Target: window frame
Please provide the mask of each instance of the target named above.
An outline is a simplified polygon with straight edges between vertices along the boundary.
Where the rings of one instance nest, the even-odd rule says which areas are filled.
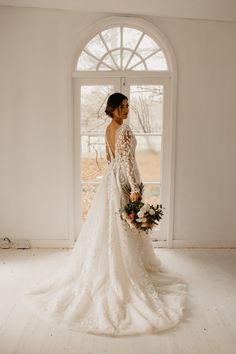
[[[120,34],[119,43],[113,48],[109,48],[109,45],[106,43],[104,35],[104,30],[97,33],[95,35],[86,45],[82,50],[78,58],[76,66],[76,71],[80,72],[83,71],[100,71],[104,72],[115,71],[149,71],[148,66],[148,60],[160,52],[163,57],[166,65],[166,69],[158,69],[158,65],[153,71],[168,71],[168,65],[165,54],[159,44],[145,32],[133,27],[129,26],[120,25],[116,26],[106,29],[106,31],[117,29]],[[124,28],[127,29],[135,30],[141,34],[134,48],[129,48],[124,45]],[[140,53],[140,46],[146,38],[154,42],[156,46],[153,51],[143,57]],[[105,50],[105,52],[101,54],[90,49],[88,46],[96,37],[99,40]],[[82,66],[79,69],[80,60],[85,54],[90,60],[94,61],[94,67],[89,70],[85,70]],[[130,55],[126,63],[124,65],[124,51],[130,52]],[[137,56],[139,60],[137,63],[130,64],[135,56]],[[113,54],[119,50],[119,60],[118,62]],[[144,70],[136,70],[138,65],[143,65]],[[106,58],[110,58],[110,64],[105,61]],[[102,66],[106,67],[106,71],[99,68]]]
[[[76,87],[78,84],[78,80],[110,79],[119,77],[120,79],[125,76],[129,78],[134,78],[140,75],[140,73],[145,73],[146,78],[157,78],[168,81],[169,89],[169,103],[166,107],[168,110],[168,121],[165,122],[168,132],[169,140],[165,146],[165,152],[168,157],[168,166],[167,168],[168,176],[165,180],[168,190],[166,198],[168,207],[166,211],[166,228],[165,233],[167,236],[167,241],[163,246],[173,247],[174,206],[175,169],[175,156],[176,108],[177,86],[177,64],[175,56],[171,46],[164,34],[156,27],[150,23],[142,19],[133,17],[125,17],[115,16],[101,19],[81,33],[79,40],[79,44],[74,53],[71,69],[72,83],[71,89],[73,97],[73,108],[71,109],[72,115],[72,121],[69,126],[75,133],[78,116],[78,106],[76,107],[78,100],[76,96]],[[78,72],[76,68],[78,57],[84,47],[98,32],[115,26],[116,24],[139,29],[147,34],[157,42],[165,55],[169,71],[82,71]],[[81,223],[77,229],[75,225],[78,224],[78,220],[74,201],[75,197],[73,186],[74,182],[70,189],[73,194],[70,199],[72,202],[70,212],[70,219],[73,224],[70,228],[74,230],[75,239],[76,239]],[[78,175],[76,171],[75,162],[75,157],[71,171],[72,175],[70,180],[74,181]],[[78,142],[74,136],[74,153],[78,147]],[[70,136],[73,136],[73,131],[71,129]]]

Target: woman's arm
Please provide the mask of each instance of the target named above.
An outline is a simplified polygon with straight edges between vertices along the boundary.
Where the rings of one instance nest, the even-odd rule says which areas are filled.
[[[123,133],[122,131],[121,138],[119,146],[120,144],[120,154],[121,158],[124,162],[126,169],[127,175],[131,190],[130,199],[132,201],[139,199],[141,195],[140,192],[139,182],[137,180],[136,182],[136,177],[134,171],[134,165],[135,159],[133,154],[131,150],[131,138],[132,140],[131,132],[129,129],[125,129]]]

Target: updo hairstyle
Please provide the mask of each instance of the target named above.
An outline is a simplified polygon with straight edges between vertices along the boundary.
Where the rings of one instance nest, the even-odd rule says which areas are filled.
[[[128,100],[128,98],[124,95],[121,93],[115,93],[111,95],[110,95],[107,101],[107,105],[105,111],[106,114],[112,118],[113,116],[113,111],[120,106],[123,100],[126,99]]]

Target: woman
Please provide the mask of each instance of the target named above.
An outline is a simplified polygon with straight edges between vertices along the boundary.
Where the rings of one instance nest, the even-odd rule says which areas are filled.
[[[126,96],[120,93],[115,93],[109,97],[107,103],[107,107],[105,113],[112,118],[112,122],[108,126],[106,130],[105,138],[106,144],[106,157],[108,162],[110,162],[114,159],[115,161],[116,139],[116,131],[120,128],[123,123],[123,119],[127,119],[129,109],[128,100]],[[131,147],[132,135],[131,131],[127,125],[122,125],[123,133],[118,134],[121,139],[117,145],[118,149],[117,153],[120,155],[120,160],[124,162],[124,166],[126,169],[127,174],[123,170],[123,182],[126,178],[126,184],[129,184],[131,189],[130,200],[134,201],[140,198],[141,196],[139,184],[141,183],[139,171],[134,157],[134,150],[132,153],[131,149],[135,147]],[[133,143],[134,141],[136,146],[136,141],[133,135]],[[121,175],[120,175],[118,180],[122,180]]]
[[[140,190],[140,176],[135,157],[136,139],[128,124],[123,123],[128,114],[128,98],[120,93],[115,93],[108,98],[106,112],[112,119],[106,130],[106,153],[108,165],[79,236],[75,244],[67,266],[63,273],[57,271],[57,275],[41,283],[24,296],[26,303],[43,318],[51,322],[72,329],[89,333],[116,336],[158,332],[176,325],[183,316],[184,303],[186,299],[187,285],[176,275],[167,271],[155,254],[150,238],[137,230],[126,227],[120,218],[119,209],[130,200],[134,201],[141,197]],[[130,195],[127,195],[127,184],[130,189]]]

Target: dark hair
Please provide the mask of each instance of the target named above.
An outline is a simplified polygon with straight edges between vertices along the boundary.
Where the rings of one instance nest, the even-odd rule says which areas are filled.
[[[105,112],[108,116],[112,117],[112,114],[115,109],[119,107],[121,103],[124,99],[129,99],[126,96],[121,93],[115,93],[111,95],[110,95],[107,101],[107,105],[105,111]]]

